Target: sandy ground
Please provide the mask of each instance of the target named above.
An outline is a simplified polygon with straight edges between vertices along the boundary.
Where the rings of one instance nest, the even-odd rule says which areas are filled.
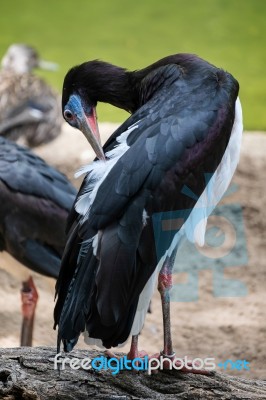
[[[222,265],[216,260],[205,256],[205,264],[197,269],[182,268],[186,263],[181,252],[178,260],[174,277],[175,293],[184,293],[179,299],[171,302],[173,341],[174,347],[178,356],[203,357],[214,357],[217,364],[230,359],[234,361],[239,359],[249,361],[250,371],[226,371],[244,377],[266,379],[266,348],[265,344],[266,330],[266,222],[265,214],[266,202],[265,176],[266,164],[266,135],[259,133],[245,133],[243,141],[241,160],[234,181],[236,185],[232,191],[223,201],[224,207],[235,208],[237,217],[231,217],[240,240],[232,259]],[[15,261],[6,253],[1,253],[0,258],[0,347],[18,347],[21,321],[20,310],[20,292],[21,280],[28,276],[29,271]],[[65,127],[64,132],[53,142],[36,150],[48,162],[61,169],[78,187],[81,181],[73,180],[73,172],[80,166],[91,160],[93,156],[86,141],[78,131]],[[35,324],[34,345],[56,345],[56,332],[52,330],[53,320],[52,315],[53,311],[54,281],[35,274],[34,278],[39,292],[39,299]],[[161,309],[159,295],[155,293],[152,303],[152,313],[148,314],[145,325],[140,337],[140,347],[152,354],[162,348],[162,328]],[[236,290],[227,293],[227,297],[218,297],[222,290],[221,279],[225,284],[225,290],[228,282],[234,280],[248,292],[239,297],[233,297],[242,294]],[[100,129],[104,141],[115,128],[115,124],[101,124]],[[77,346],[84,349],[83,337]],[[194,276],[194,287],[189,280]],[[127,352],[128,344],[122,350]],[[223,274],[217,275],[218,270]]]

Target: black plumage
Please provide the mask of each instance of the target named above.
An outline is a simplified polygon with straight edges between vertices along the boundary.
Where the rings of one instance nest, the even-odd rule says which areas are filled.
[[[105,158],[92,136],[97,137],[95,126],[95,107],[99,101],[106,102],[133,113],[114,133],[103,146],[106,161],[96,161],[89,171],[82,185],[70,217],[68,240],[57,285],[57,303],[55,309],[55,323],[58,327],[58,341],[63,341],[65,350],[71,350],[82,331],[86,329],[91,337],[101,339],[105,347],[116,346],[126,340],[130,334],[140,294],[157,266],[159,260],[156,251],[156,239],[152,217],[157,213],[190,210],[184,213],[184,223],[207,185],[206,176],[215,173],[227,148],[235,118],[235,108],[239,87],[233,76],[194,55],[178,54],[163,59],[142,70],[132,72],[100,61],[91,61],[71,69],[64,80],[62,106],[65,119],[73,126],[82,130],[94,147],[98,158]],[[168,240],[162,243],[162,255],[168,250],[172,243]],[[190,198],[182,191],[186,185],[196,195]]]
[[[75,198],[76,191],[67,178],[29,150],[0,136],[0,201],[1,205],[0,212],[0,251],[7,251],[20,262],[29,268],[44,275],[58,278],[61,258],[66,240],[65,229],[67,217]]]

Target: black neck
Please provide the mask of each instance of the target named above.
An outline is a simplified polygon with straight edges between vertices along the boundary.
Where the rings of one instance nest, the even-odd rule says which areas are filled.
[[[130,73],[124,69],[102,61],[95,60],[84,63],[79,66],[72,68],[67,75],[64,82],[63,99],[63,105],[71,93],[77,91],[85,98],[95,106],[98,102],[105,102],[126,110],[126,111],[131,112],[136,109],[137,101],[137,97],[135,91],[130,82]]]
[[[152,97],[155,92],[171,77],[172,72],[163,67],[178,64],[185,68],[193,64],[193,60],[198,57],[188,54],[179,54],[167,57],[141,70],[130,72],[124,69],[105,62],[96,60],[87,62],[71,69],[65,78],[63,94],[63,104],[66,104],[70,94],[75,91],[78,92],[94,105],[99,101],[108,103],[132,113]],[[153,75],[156,75],[156,79],[153,79]]]
[[[173,75],[173,70],[170,66],[177,65],[183,66],[184,70],[193,66],[196,58],[198,62],[204,61],[194,55],[190,54],[176,54],[164,58],[143,69],[130,72],[124,69],[105,62],[96,61],[85,63],[86,68],[93,67],[91,75],[95,75],[90,83],[93,87],[94,92],[97,94],[97,101],[106,102],[130,112],[134,112],[147,101],[168,81],[170,82]],[[88,88],[91,92],[92,87]],[[164,67],[169,66],[169,68]]]

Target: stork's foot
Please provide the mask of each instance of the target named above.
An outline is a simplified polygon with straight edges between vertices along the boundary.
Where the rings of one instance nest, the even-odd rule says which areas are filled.
[[[167,355],[162,352],[153,355],[149,358],[150,362],[152,359],[151,365],[152,369],[152,373],[157,373],[161,370],[177,370],[183,373],[189,373],[205,375],[211,375],[213,371],[203,369],[199,362],[194,361],[196,360],[191,360],[186,357],[183,359],[176,357],[175,353],[171,354],[172,355]]]

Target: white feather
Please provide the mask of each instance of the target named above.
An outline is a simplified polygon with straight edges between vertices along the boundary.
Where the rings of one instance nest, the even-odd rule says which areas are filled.
[[[147,212],[144,208],[142,218],[143,222],[143,226],[146,226],[147,225],[147,221],[149,217]]]
[[[215,172],[212,176],[208,184],[200,197],[182,228],[175,236],[170,247],[164,256],[164,260],[168,254],[170,256],[182,236],[184,233],[190,242],[196,243],[200,246],[204,246],[207,219],[226,191],[230,183],[239,161],[243,129],[242,110],[239,98],[237,98],[235,109],[235,118],[229,142],[220,164]]]
[[[105,154],[109,159],[106,161],[99,160],[95,161],[90,164],[79,169],[75,175],[76,178],[85,173],[90,173],[87,177],[83,192],[79,197],[75,205],[76,211],[81,215],[88,217],[89,212],[92,204],[97,194],[97,192],[101,184],[119,159],[129,148],[126,142],[128,135],[135,129],[139,126],[135,124],[128,129],[128,130],[124,132],[116,139],[119,144],[113,149]]]
[[[98,232],[93,238],[92,245],[93,249],[93,253],[95,257],[97,256],[98,244]]]

